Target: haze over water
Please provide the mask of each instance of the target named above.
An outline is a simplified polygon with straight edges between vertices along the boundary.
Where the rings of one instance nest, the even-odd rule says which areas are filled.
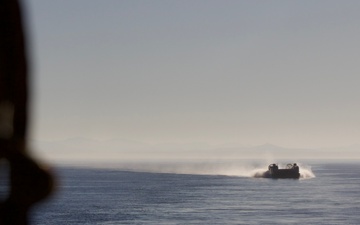
[[[358,27],[360,3],[356,1],[233,1],[150,1],[71,1],[45,2],[38,0],[30,0],[26,3],[33,58],[33,72],[35,80],[32,134],[34,140],[41,142],[63,140],[79,137],[94,140],[123,140],[154,145],[168,144],[176,155],[199,145],[244,147],[259,146],[267,143],[293,149],[334,149],[333,158],[345,148],[357,147],[340,156],[359,159],[358,140],[360,133],[360,111],[359,66],[359,45],[360,31]],[[33,147],[43,152],[52,151],[41,144]],[[124,150],[124,145],[119,145],[118,150]],[[186,150],[178,148],[188,144]],[[313,157],[323,158],[314,153]],[[157,153],[150,151],[154,157]]]

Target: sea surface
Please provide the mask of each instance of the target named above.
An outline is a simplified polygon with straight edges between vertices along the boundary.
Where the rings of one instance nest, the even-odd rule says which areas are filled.
[[[360,224],[360,165],[355,163],[324,163],[320,164],[309,164],[300,166],[300,172],[307,173],[303,179],[279,179],[253,178],[250,173],[239,173],[233,172],[229,175],[221,175],[215,173],[217,167],[212,167],[211,174],[206,174],[206,170],[192,174],[182,174],[178,172],[161,172],[159,168],[146,171],[130,171],[123,168],[98,168],[56,167],[55,171],[59,181],[56,194],[48,201],[35,208],[31,218],[32,224],[44,225],[79,224]]]

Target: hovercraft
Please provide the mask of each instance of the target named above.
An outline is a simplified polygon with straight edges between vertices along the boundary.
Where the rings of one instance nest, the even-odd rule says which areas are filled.
[[[276,178],[274,179],[283,178],[287,178],[298,179],[300,178],[299,167],[296,163],[290,164],[292,163],[288,164],[287,164],[286,168],[280,169],[279,170],[279,166],[276,164],[270,164],[267,171],[264,173],[264,177],[269,178]]]

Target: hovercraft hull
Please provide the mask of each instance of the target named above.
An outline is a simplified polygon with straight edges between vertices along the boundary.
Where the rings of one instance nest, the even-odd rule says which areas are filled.
[[[276,164],[272,164],[269,166],[269,170],[265,172],[264,177],[268,178],[281,179],[298,179],[300,178],[299,167],[295,164],[288,164],[286,169],[279,169],[277,165]]]

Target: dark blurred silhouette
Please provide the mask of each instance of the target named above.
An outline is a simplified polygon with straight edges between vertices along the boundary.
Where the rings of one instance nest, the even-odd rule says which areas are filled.
[[[53,185],[52,177],[48,171],[40,167],[38,163],[27,154],[27,140],[28,100],[28,70],[26,56],[25,39],[24,32],[19,4],[18,0],[1,0],[0,3],[0,161],[7,161],[10,169],[9,193],[5,200],[0,203],[0,225],[5,225],[28,224],[27,214],[33,204],[45,198],[51,192]]]

